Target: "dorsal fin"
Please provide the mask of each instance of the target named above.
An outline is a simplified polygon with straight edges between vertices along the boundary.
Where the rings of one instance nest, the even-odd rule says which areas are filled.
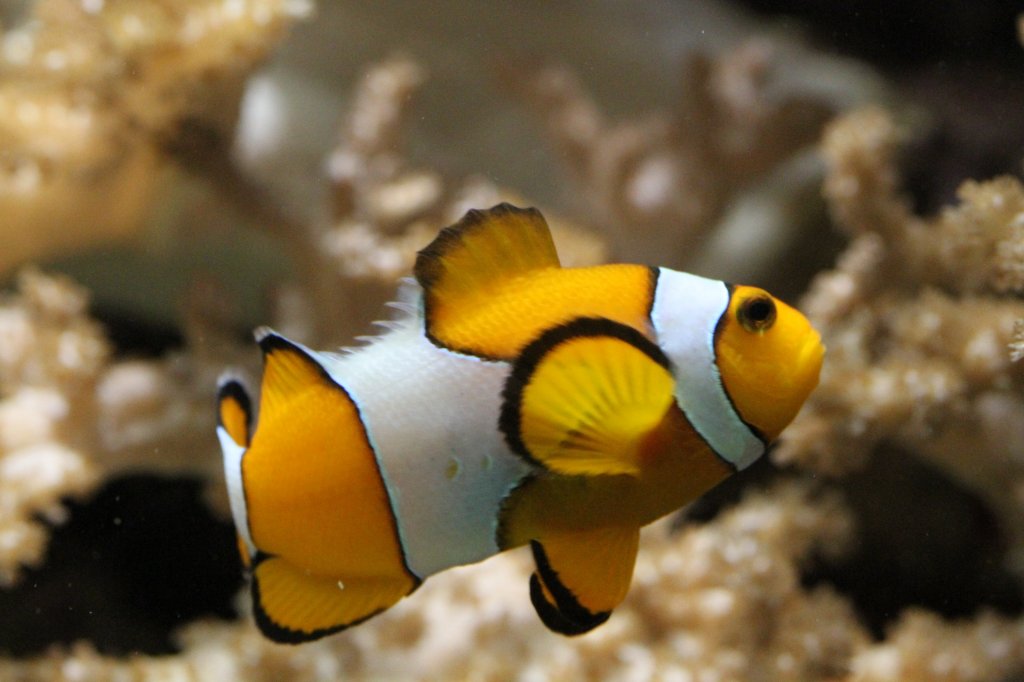
[[[458,304],[467,297],[479,296],[495,283],[537,269],[561,266],[547,223],[539,211],[533,207],[524,209],[503,203],[486,210],[469,210],[458,223],[443,229],[435,239],[418,254],[414,270],[416,279],[428,294],[447,303]]]
[[[503,285],[527,273],[552,268],[560,268],[560,264],[548,226],[540,212],[532,208],[522,209],[504,203],[487,210],[471,210],[457,223],[442,230],[432,243],[419,252],[413,273],[424,291],[424,307],[428,334],[442,337],[451,322],[486,305]]]

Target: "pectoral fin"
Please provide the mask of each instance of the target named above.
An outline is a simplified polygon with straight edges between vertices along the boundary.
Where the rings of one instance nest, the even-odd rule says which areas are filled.
[[[537,569],[531,577],[530,588],[531,600],[540,618],[549,629],[567,635],[582,634],[605,622],[614,608],[625,598],[631,581],[638,545],[639,532],[637,528],[611,527],[591,531],[553,534],[531,543]]]
[[[672,403],[674,382],[667,358],[653,342],[631,327],[600,318],[579,318],[550,330],[526,347],[515,363],[505,388],[500,426],[511,448],[530,460],[558,473],[591,475],[610,474],[639,474],[646,440],[660,427]]]
[[[281,643],[297,643],[314,640],[357,624],[390,607],[413,589],[411,582],[387,578],[364,578],[339,579],[316,576],[298,569],[280,557],[266,557],[258,560],[253,571],[252,593],[256,623],[268,638]]]

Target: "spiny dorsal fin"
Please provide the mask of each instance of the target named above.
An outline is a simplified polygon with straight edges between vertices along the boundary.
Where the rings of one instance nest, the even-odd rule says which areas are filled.
[[[582,634],[605,622],[614,608],[625,598],[631,581],[639,540],[638,528],[614,526],[587,531],[555,533],[530,542],[537,569],[531,578],[530,588],[531,600],[540,618],[548,628],[566,635]]]
[[[418,254],[414,270],[416,279],[426,292],[440,304],[447,302],[457,303],[467,297],[485,297],[487,289],[495,282],[541,268],[561,267],[547,223],[536,208],[518,208],[504,202],[487,210],[471,210],[457,223],[443,229],[435,239]]]
[[[507,380],[499,425],[512,449],[530,460],[553,471],[569,475],[640,474],[646,441],[657,431],[672,404],[674,383],[667,359],[655,344],[633,328],[603,318],[580,318],[547,331],[523,350]]]
[[[506,282],[533,271],[561,267],[547,223],[535,208],[522,209],[504,203],[487,210],[471,210],[457,223],[441,231],[431,244],[419,252],[413,273],[424,291],[424,308],[428,333],[442,345],[447,345],[450,328],[461,316],[485,306]],[[450,340],[455,345],[459,344],[458,338]]]

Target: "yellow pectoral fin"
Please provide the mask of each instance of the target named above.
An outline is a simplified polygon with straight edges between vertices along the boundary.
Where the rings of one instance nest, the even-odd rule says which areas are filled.
[[[646,440],[661,425],[672,403],[674,381],[667,358],[655,344],[631,327],[600,318],[579,318],[550,330],[526,347],[515,363],[505,389],[500,425],[511,448],[534,462],[559,473],[591,475],[640,473]]]
[[[549,629],[568,635],[582,634],[605,622],[614,608],[625,598],[630,584],[638,546],[639,532],[637,528],[609,527],[594,530],[551,534],[531,543],[537,570],[531,578],[531,600],[541,619]]]
[[[414,589],[412,580],[392,578],[361,578],[341,579],[316,576],[298,569],[279,557],[269,557],[258,562],[253,572],[252,590],[256,623],[267,637],[280,643],[296,643],[314,640],[359,623],[388,608]]]

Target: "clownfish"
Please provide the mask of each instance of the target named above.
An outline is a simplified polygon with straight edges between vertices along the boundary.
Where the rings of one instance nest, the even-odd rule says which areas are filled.
[[[825,349],[806,317],[759,288],[733,285],[664,268],[622,264],[562,269],[546,222],[539,211],[502,204],[485,211],[471,210],[418,254],[398,320],[364,347],[343,353],[315,351],[264,328],[256,332],[264,358],[258,412],[241,382],[229,374],[219,382],[217,430],[240,551],[250,577],[255,622],[268,638],[285,644],[313,640],[365,621],[412,593],[427,577],[453,566],[473,563],[510,548],[529,544],[537,567],[529,582],[530,599],[544,625],[566,635],[582,634],[605,622],[629,590],[641,527],[683,506],[760,457],[795,415],[817,383]]]

